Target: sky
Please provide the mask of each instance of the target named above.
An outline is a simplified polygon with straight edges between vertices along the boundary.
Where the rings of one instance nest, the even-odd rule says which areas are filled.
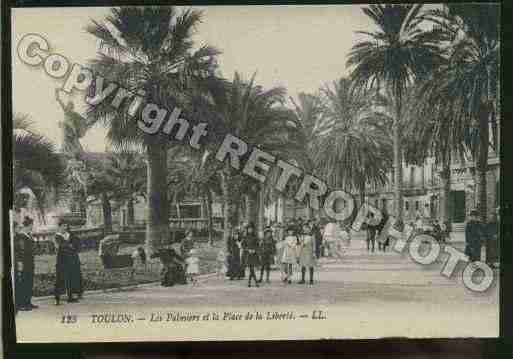
[[[300,92],[315,92],[320,87],[348,74],[345,64],[350,48],[364,37],[355,31],[371,31],[375,28],[371,20],[362,13],[360,5],[337,5],[321,6],[306,5],[302,6],[221,6],[199,7],[204,13],[203,20],[194,36],[195,43],[213,45],[222,51],[218,61],[222,74],[230,80],[236,70],[248,79],[256,70],[256,82],[264,87],[285,86],[289,96],[295,97]],[[36,131],[47,137],[59,147],[63,138],[57,123],[63,119],[63,113],[55,99],[55,89],[62,86],[63,80],[54,79],[47,75],[42,67],[31,67],[21,62],[16,53],[16,45],[26,33],[37,33],[48,39],[52,52],[62,54],[73,63],[86,65],[87,61],[96,57],[98,46],[97,40],[84,31],[84,27],[93,19],[102,21],[109,12],[109,8],[26,8],[13,10],[12,52],[13,76],[13,108],[15,113],[25,113],[31,117]],[[102,151],[106,150],[105,130],[99,126],[90,130],[81,141],[87,151]],[[84,110],[83,93],[78,93],[73,99],[77,110]]]

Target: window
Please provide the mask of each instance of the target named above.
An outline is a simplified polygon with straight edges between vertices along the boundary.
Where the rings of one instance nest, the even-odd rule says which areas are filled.
[[[409,209],[409,202],[407,201],[405,201],[404,205],[405,203],[405,210],[408,211]]]
[[[377,209],[378,207],[378,202],[379,204],[378,199],[375,199],[375,201],[374,205]]]
[[[417,210],[418,212],[419,208],[419,201],[415,201],[415,210]]]
[[[181,204],[180,207],[180,217],[183,218],[200,218],[201,216],[201,209],[199,204],[197,205],[185,205]]]
[[[382,210],[386,210],[387,208],[387,199],[385,198],[383,199],[382,200]]]

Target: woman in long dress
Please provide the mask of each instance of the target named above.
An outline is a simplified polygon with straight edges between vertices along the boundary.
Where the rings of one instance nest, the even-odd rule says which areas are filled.
[[[315,249],[315,241],[311,233],[311,228],[306,224],[302,226],[301,236],[300,234],[299,239],[300,247],[299,258],[299,263],[301,267],[301,279],[300,284],[305,284],[306,269],[309,268],[309,284],[313,284],[314,267],[316,262]]]
[[[75,264],[75,251],[71,245],[60,232],[55,235],[55,244],[57,248],[56,265],[56,277],[54,293],[55,299],[55,305],[60,305],[60,295],[66,293],[68,303],[79,301],[74,298],[73,294],[78,292],[79,288],[79,282],[80,278],[76,278],[78,273],[74,270]]]

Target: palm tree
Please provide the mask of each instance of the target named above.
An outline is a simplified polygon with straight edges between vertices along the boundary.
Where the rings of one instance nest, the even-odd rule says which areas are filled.
[[[13,118],[13,150],[14,154],[13,161],[13,188],[15,197],[20,195],[20,190],[24,188],[29,188],[35,196],[37,206],[44,223],[45,219],[45,208],[49,191],[54,191],[57,195],[59,190],[64,185],[65,179],[65,169],[61,158],[56,151],[54,144],[43,136],[36,133],[32,130],[32,123],[27,115],[21,114],[16,114]]]
[[[91,61],[91,67],[108,80],[114,81],[135,94],[142,93],[145,101],[158,104],[170,113],[178,105],[184,114],[191,110],[188,106],[191,93],[201,90],[204,79],[212,78],[216,67],[215,56],[220,52],[209,46],[204,46],[194,51],[193,32],[201,20],[202,12],[189,9],[178,12],[177,8],[170,6],[148,7],[130,7],[112,8],[105,25],[95,21],[85,29],[101,41],[99,58]],[[167,182],[167,151],[171,141],[169,137],[162,134],[146,136],[138,129],[137,122],[127,114],[126,107],[117,109],[110,106],[107,100],[89,110],[89,116],[103,122],[108,128],[108,139],[118,146],[125,147],[135,143],[144,145],[147,157],[147,185],[148,205],[146,235],[146,242],[149,249],[154,249],[169,239],[169,206]]]
[[[324,119],[317,128],[316,139],[314,143],[312,156],[317,166],[317,170],[328,182],[330,186],[350,191],[357,190],[360,194],[360,201],[364,202],[366,184],[375,185],[384,185],[387,180],[386,174],[391,165],[392,151],[389,131],[387,129],[389,124],[392,120],[383,112],[378,111],[378,102],[373,100],[377,96],[372,93],[365,94],[351,91],[351,84],[349,80],[342,78],[331,87],[326,85],[322,90],[324,97]]]
[[[248,82],[243,79],[239,73],[235,73],[234,78],[231,82],[217,83],[218,87],[211,92],[211,97],[199,108],[208,108],[211,115],[212,130],[210,131],[212,148],[218,148],[226,134],[231,134],[245,141],[249,148],[257,147],[273,155],[286,154],[293,149],[294,145],[290,140],[291,134],[297,129],[294,116],[291,111],[283,106],[285,99],[285,89],[278,87],[266,90],[255,84],[254,75]],[[225,240],[229,233],[229,229],[237,225],[238,217],[238,203],[244,190],[253,190],[248,194],[254,197],[263,186],[247,176],[237,172],[226,161],[218,172],[220,179],[225,211],[224,218]],[[254,201],[250,199],[245,205],[253,206]],[[247,212],[256,213],[253,209],[249,208]]]
[[[499,52],[500,48],[499,29],[499,8],[495,5],[474,4],[466,6],[450,4],[444,6],[442,10],[434,10],[427,13],[426,18],[438,26],[441,37],[448,49],[447,65],[440,68],[432,78],[428,85],[434,93],[444,97],[451,102],[454,109],[450,120],[464,133],[458,139],[464,137],[464,141],[470,151],[475,162],[477,191],[477,208],[482,221],[486,221],[487,209],[487,184],[486,176],[488,163],[489,139],[489,123],[496,124],[496,119],[498,112],[499,92]]]
[[[290,97],[293,106],[293,110],[297,119],[298,129],[298,138],[293,140],[297,143],[302,143],[303,147],[301,151],[295,153],[294,158],[297,165],[303,169],[305,173],[316,173],[316,164],[313,155],[315,141],[317,137],[322,131],[318,125],[322,123],[324,112],[324,107],[322,101],[321,96],[312,94],[303,93],[299,93],[297,101]],[[307,216],[311,217],[311,205],[307,200]]]
[[[347,65],[353,68],[351,78],[356,88],[379,87],[383,86],[393,94],[395,112],[393,127],[394,177],[396,205],[395,209],[397,218],[402,220],[403,203],[402,196],[402,151],[401,147],[402,135],[401,127],[403,112],[403,99],[405,94],[415,78],[427,76],[438,62],[440,56],[438,52],[438,37],[429,31],[423,31],[420,26],[423,19],[421,15],[422,5],[372,5],[363,8],[363,12],[376,24],[377,30],[373,32],[359,32],[371,38],[354,45],[349,55]]]

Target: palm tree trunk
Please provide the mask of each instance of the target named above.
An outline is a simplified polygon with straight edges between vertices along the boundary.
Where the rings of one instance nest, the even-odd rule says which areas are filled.
[[[221,171],[220,173],[222,194],[223,198],[223,206],[224,214],[223,212],[224,220],[223,218],[224,226],[223,241],[227,244],[229,238],[231,229],[236,227],[238,220],[238,215],[237,204],[234,200],[236,196],[235,195],[233,185],[233,181],[228,171]]]
[[[310,200],[308,198],[306,201],[306,219],[311,219],[312,217],[312,212],[313,210],[310,204]]]
[[[362,206],[364,204],[365,200],[365,181],[362,181],[362,183],[360,183],[359,193],[360,195],[360,202],[359,206]]]
[[[111,206],[110,201],[107,194],[106,193],[102,193],[101,197],[102,205],[103,218],[104,228],[105,233],[108,233],[112,232],[112,210]]]
[[[248,223],[252,222],[252,223],[256,224],[257,220],[257,197],[258,196],[253,193],[249,193],[244,195],[245,205],[245,213],[244,220]]]
[[[154,143],[150,143],[147,147],[147,157],[148,163],[147,167],[148,175],[148,185],[147,189],[148,197],[148,205],[146,229],[146,246],[152,251],[158,249],[168,241],[170,233],[169,222],[169,207],[167,195],[167,152],[164,146],[157,141]]]
[[[442,166],[443,166],[441,173],[440,171],[441,187],[440,214],[440,222],[443,223],[447,222],[450,226],[451,221],[450,210],[450,183],[451,179],[450,164],[450,159],[444,159]]]
[[[395,181],[394,194],[396,202],[395,213],[397,220],[402,221],[403,213],[403,201],[402,188],[403,176],[402,161],[401,138],[401,130],[400,126],[401,120],[401,103],[402,101],[400,93],[396,93],[396,115],[394,120],[393,129],[393,141],[394,163],[394,171]]]
[[[207,226],[208,234],[208,238],[210,245],[214,244],[213,231],[213,227],[212,206],[212,194],[208,188],[205,192],[206,206],[207,218],[208,222]]]
[[[482,105],[479,114],[479,137],[478,158],[476,162],[476,170],[477,204],[477,210],[481,221],[485,223],[487,219],[487,181],[488,149],[489,132],[488,123],[490,112],[490,107],[488,103]]]
[[[128,220],[127,221],[128,226],[134,226],[135,222],[135,217],[134,202],[133,198],[130,198],[127,203]]]
[[[257,233],[261,234],[263,231],[265,224],[265,206],[264,195],[264,191],[261,187],[258,192],[258,208],[257,229]]]

